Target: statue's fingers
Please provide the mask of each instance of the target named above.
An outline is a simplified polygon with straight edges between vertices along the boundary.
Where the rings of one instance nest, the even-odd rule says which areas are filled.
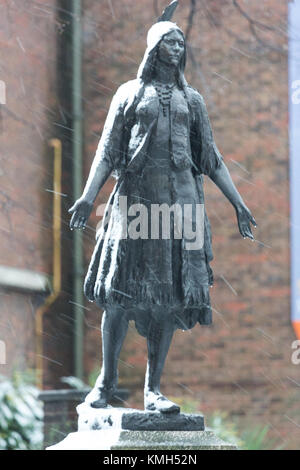
[[[78,229],[79,228],[80,218],[79,219],[78,214],[76,214],[76,217],[74,221],[74,228]]]
[[[251,214],[251,219],[250,217],[251,223],[255,226],[253,227],[257,227],[257,224],[253,216]]]
[[[240,231],[244,237],[244,233],[247,226],[246,225],[246,224],[244,220],[240,221],[239,220],[239,225]]]
[[[76,215],[77,217],[76,213],[73,213],[72,217],[71,218],[70,225],[71,229],[75,228]]]
[[[239,229],[241,236],[245,237],[244,232],[244,231],[243,227],[241,223],[238,224],[239,228]]]
[[[76,209],[76,202],[72,207],[68,209],[68,213],[73,213]]]
[[[250,239],[254,240],[254,238],[251,230],[250,227],[246,227],[248,228],[245,230],[246,237],[250,238]]]
[[[253,238],[252,232],[251,231],[247,222],[245,222],[245,221],[241,223],[241,233],[243,237],[244,238],[248,238],[246,237]]]
[[[80,217],[79,222],[79,227],[77,228],[84,229],[85,227],[85,217]]]

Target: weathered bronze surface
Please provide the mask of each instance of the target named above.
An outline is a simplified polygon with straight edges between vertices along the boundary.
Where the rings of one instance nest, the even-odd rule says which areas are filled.
[[[70,210],[72,214],[71,229],[84,229],[97,195],[112,171],[117,180],[107,205],[106,222],[98,234],[96,244],[85,281],[84,290],[88,299],[97,303],[104,310],[102,322],[103,356],[102,371],[85,402],[96,408],[106,407],[117,384],[117,367],[120,351],[127,332],[129,320],[134,320],[138,332],[147,338],[148,350],[148,362],[145,385],[145,409],[167,413],[179,412],[179,407],[160,393],[160,379],[174,331],[178,328],[185,330],[194,327],[197,322],[207,326],[213,321],[208,288],[213,285],[213,274],[209,264],[212,259],[211,230],[205,211],[202,220],[202,245],[192,249],[186,236],[177,237],[176,225],[171,223],[170,236],[164,239],[160,231],[158,239],[148,235],[153,229],[163,229],[160,223],[155,228],[149,215],[154,205],[166,204],[169,208],[175,204],[182,210],[188,205],[193,209],[190,218],[191,225],[194,229],[197,223],[196,208],[204,206],[203,175],[208,175],[234,206],[241,235],[253,239],[250,224],[257,224],[234,185],[227,168],[213,138],[211,127],[203,97],[187,83],[184,74],[186,59],[186,47],[184,34],[176,24],[169,21],[177,2],[172,2],[170,8],[148,32],[147,48],[136,79],[121,85],[113,98],[104,128],[83,194]],[[148,229],[147,236],[124,236],[124,217],[128,215],[135,204],[143,204],[146,215],[141,220]],[[125,214],[121,201],[125,197],[129,211]],[[128,217],[125,222],[126,234],[130,224]],[[170,218],[173,223],[175,215]]]

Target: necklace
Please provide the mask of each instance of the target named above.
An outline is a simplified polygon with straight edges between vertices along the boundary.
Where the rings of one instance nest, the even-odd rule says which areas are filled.
[[[159,82],[154,81],[154,86],[158,95],[159,101],[162,107],[163,111],[163,116],[166,117],[167,115],[167,108],[169,107],[175,83],[171,84],[164,84],[160,82]]]

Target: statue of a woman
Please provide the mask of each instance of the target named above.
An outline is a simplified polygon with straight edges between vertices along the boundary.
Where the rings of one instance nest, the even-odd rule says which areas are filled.
[[[128,329],[128,321],[133,319],[139,333],[147,338],[148,360],[144,393],[145,409],[167,413],[180,411],[179,407],[160,393],[160,379],[174,331],[178,328],[185,330],[194,327],[197,322],[208,326],[212,321],[209,290],[213,283],[213,275],[209,263],[212,259],[211,233],[208,219],[204,211],[203,243],[191,249],[187,248],[187,237],[177,237],[174,226],[168,238],[162,237],[124,237],[124,212],[121,207],[120,197],[127,197],[127,208],[139,203],[150,210],[153,205],[165,204],[169,207],[190,205],[195,213],[196,207],[204,203],[202,174],[208,175],[230,201],[235,209],[241,236],[253,239],[250,223],[256,225],[255,221],[235,187],[214,141],[204,100],[198,92],[187,84],[184,75],[186,59],[186,47],[184,34],[176,24],[169,21],[177,2],[172,2],[160,19],[148,32],[146,52],[135,79],[120,86],[113,99],[83,194],[70,210],[73,214],[70,224],[73,229],[84,229],[97,195],[113,171],[117,181],[107,205],[111,210],[106,222],[99,234],[84,285],[85,296],[104,310],[102,321],[103,366],[95,385],[85,401],[96,408],[106,407],[117,385],[119,354]],[[151,230],[149,219],[148,234]]]

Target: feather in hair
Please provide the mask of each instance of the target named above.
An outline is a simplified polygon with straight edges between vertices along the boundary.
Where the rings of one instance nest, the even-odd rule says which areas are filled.
[[[159,17],[157,22],[168,21],[170,21],[178,5],[178,0],[174,0],[167,6],[160,17]]]

